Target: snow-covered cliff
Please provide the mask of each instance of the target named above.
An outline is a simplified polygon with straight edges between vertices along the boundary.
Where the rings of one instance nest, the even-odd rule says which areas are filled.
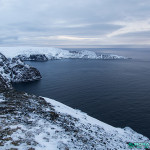
[[[64,50],[56,48],[42,47],[0,47],[0,52],[6,56],[7,57],[11,58],[15,57],[19,55],[19,58],[22,58],[24,60],[36,60],[35,57],[41,58],[40,61],[41,61],[43,57],[43,61],[44,60],[50,59],[48,60],[55,59],[70,58],[74,58],[91,59],[128,59],[125,57],[116,55],[108,54],[96,54],[95,52],[86,50],[78,51],[72,51]]]
[[[4,55],[0,53],[0,74],[3,78],[3,79],[7,81],[8,85],[9,85],[10,82],[25,82],[37,80],[41,79],[41,77],[40,73],[37,69],[30,66],[26,64],[18,58],[7,59]]]

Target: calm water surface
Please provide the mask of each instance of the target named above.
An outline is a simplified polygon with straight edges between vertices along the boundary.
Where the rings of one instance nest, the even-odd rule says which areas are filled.
[[[96,118],[104,122],[117,127],[124,127],[128,126],[140,133],[141,133],[150,138],[150,49],[104,49],[100,52],[118,54],[134,58],[135,59],[129,60],[89,60],[71,59],[57,60],[45,62],[26,62],[29,64],[39,69],[43,77],[43,79],[39,81],[27,83],[14,84],[14,87],[19,90],[40,95],[54,99],[65,104],[74,108],[79,109]],[[99,52],[99,49],[89,49]]]

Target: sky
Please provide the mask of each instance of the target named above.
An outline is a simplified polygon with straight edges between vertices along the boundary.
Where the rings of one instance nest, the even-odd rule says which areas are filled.
[[[80,47],[82,45],[92,46],[93,45],[120,45],[124,46],[129,45],[138,45],[136,46],[150,45],[150,0],[0,0],[0,46],[53,46],[72,45]]]

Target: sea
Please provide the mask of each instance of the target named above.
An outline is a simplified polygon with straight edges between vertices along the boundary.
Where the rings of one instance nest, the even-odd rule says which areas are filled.
[[[131,127],[135,131],[144,135],[150,138],[150,48],[67,48],[67,50],[75,51],[86,50],[94,51],[97,53],[115,54],[125,56],[133,59],[121,60],[101,60],[79,59],[69,59],[53,60],[45,62],[39,62],[27,61],[26,63],[37,68],[41,72],[42,76],[42,80],[33,82],[25,83],[17,83],[12,85],[18,90],[54,99],[71,107],[75,109],[78,109],[99,120],[116,127],[122,128],[127,127]]]

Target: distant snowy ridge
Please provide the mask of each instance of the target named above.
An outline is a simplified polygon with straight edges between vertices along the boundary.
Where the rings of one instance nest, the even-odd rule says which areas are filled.
[[[49,60],[54,59],[71,58],[89,59],[127,59],[127,57],[120,56],[116,55],[108,54],[96,54],[95,52],[86,50],[79,51],[75,51],[63,50],[58,48],[44,47],[0,47],[0,53],[4,54],[6,57],[11,58],[15,57],[19,55],[27,59],[29,59],[31,55],[45,55]]]

